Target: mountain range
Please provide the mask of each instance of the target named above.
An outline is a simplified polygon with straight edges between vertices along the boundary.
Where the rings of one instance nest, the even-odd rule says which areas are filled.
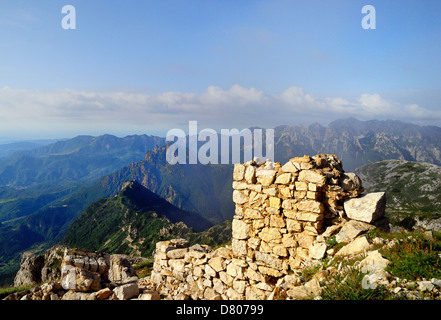
[[[336,154],[342,162],[345,170],[350,172],[365,164],[378,161],[392,159],[426,162],[441,165],[441,128],[434,126],[423,126],[391,120],[382,121],[378,120],[360,121],[354,118],[335,120],[325,127],[317,123],[307,126],[281,126],[275,128],[275,160],[284,163],[294,155],[308,155],[321,153]]]
[[[234,206],[231,199],[232,165],[170,165],[165,160],[165,138],[145,135],[136,135],[119,138],[108,134],[99,137],[81,136],[31,149],[18,151],[0,159],[0,274],[11,274],[19,259],[21,252],[28,250],[41,250],[63,239],[75,219],[88,210],[90,205],[100,206],[94,202],[117,195],[126,181],[134,181],[178,209],[198,215],[204,223],[204,229],[229,219],[234,215]],[[433,126],[424,127],[392,120],[384,121],[375,120],[365,121],[349,118],[332,122],[326,127],[316,123],[308,126],[280,126],[275,128],[275,160],[283,163],[295,156],[312,155],[323,153],[335,154],[342,160],[345,171],[352,171],[361,166],[383,160],[393,159],[441,164],[441,128]],[[203,226],[193,225],[200,232]]]

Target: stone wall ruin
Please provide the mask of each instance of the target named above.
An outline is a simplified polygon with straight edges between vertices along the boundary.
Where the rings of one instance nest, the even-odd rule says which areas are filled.
[[[304,268],[309,262],[321,259],[326,256],[356,254],[365,251],[370,245],[368,239],[360,235],[375,227],[388,228],[388,220],[384,218],[385,196],[383,192],[363,195],[362,181],[353,173],[344,173],[341,161],[334,155],[320,154],[313,157],[306,156],[293,158],[283,165],[269,161],[252,161],[234,166],[233,179],[233,200],[236,206],[232,224],[232,241],[230,246],[213,250],[206,246],[197,245],[190,247],[185,240],[164,241],[157,244],[154,264],[151,279],[158,292],[173,299],[245,299],[249,300],[264,299],[275,299],[280,292],[282,283],[289,283],[290,275]],[[335,236],[336,242],[349,243],[337,252],[328,248],[326,240]]]

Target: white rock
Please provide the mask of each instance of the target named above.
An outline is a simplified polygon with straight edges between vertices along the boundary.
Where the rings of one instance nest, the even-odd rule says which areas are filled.
[[[235,164],[234,167],[233,176],[233,180],[238,181],[242,181],[240,180],[244,179],[245,171],[245,166],[242,164]]]
[[[385,209],[386,205],[386,199],[385,192],[378,192],[376,193],[371,193],[363,195],[357,198],[353,198],[348,200],[344,202],[344,209],[346,214],[348,218],[369,223],[373,222],[384,216]]]
[[[248,197],[243,193],[237,190],[234,190],[233,193],[233,202],[235,202],[237,204],[243,204],[247,202],[248,202]]]
[[[429,292],[433,290],[435,286],[434,285],[431,281],[418,281],[418,290],[421,291],[429,291]]]
[[[113,291],[116,297],[120,300],[127,300],[133,297],[138,296],[139,292],[139,289],[137,283],[128,283],[130,284],[123,285],[115,288]]]
[[[360,269],[363,273],[374,272],[380,271],[385,269],[390,263],[390,261],[386,259],[377,250],[369,253],[367,257],[361,261],[359,267]]]
[[[299,171],[299,167],[298,169],[293,163],[289,161],[290,162],[288,162],[284,165],[282,167],[282,171],[288,173],[295,173]]]
[[[364,236],[357,238],[352,242],[341,248],[336,254],[336,256],[346,256],[358,254],[366,251],[369,250],[370,246],[371,246],[365,236]]]
[[[138,300],[160,300],[160,296],[158,292],[154,291],[144,291],[144,293],[140,295],[139,294]]]
[[[374,226],[363,222],[354,220],[351,220],[346,223],[343,226],[340,231],[336,236],[336,238],[335,238],[338,243],[343,242],[349,242],[351,241],[361,234],[371,229],[375,228]]]
[[[309,256],[314,259],[321,259],[325,256],[327,248],[327,247],[326,243],[315,243],[309,250]]]

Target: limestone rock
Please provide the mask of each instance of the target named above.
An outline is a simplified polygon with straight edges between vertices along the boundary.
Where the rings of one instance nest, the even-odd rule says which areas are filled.
[[[248,202],[248,200],[247,196],[243,193],[237,190],[234,190],[233,193],[233,202],[235,202],[237,204],[243,204],[247,202]]]
[[[369,250],[370,246],[371,246],[365,236],[363,236],[357,238],[353,241],[340,249],[336,254],[336,256],[349,256],[361,253],[366,251]]]
[[[423,292],[426,291],[431,291],[435,288],[434,284],[430,281],[419,281],[417,282],[418,286],[418,290]]]
[[[77,292],[73,290],[69,290],[63,295],[62,300],[95,300],[95,295],[93,295],[89,293],[81,292]]]
[[[156,291],[150,290],[148,290],[138,296],[138,300],[160,300],[160,294]]]
[[[43,255],[33,255],[28,253],[24,253],[22,257],[20,268],[15,277],[14,282],[14,286],[18,287],[23,286],[33,285],[41,281],[41,269],[43,265],[44,261]]]
[[[118,300],[127,300],[136,296],[138,296],[139,292],[138,284],[136,283],[130,283],[128,284],[116,287],[113,291]]]
[[[278,228],[264,227],[262,230],[259,234],[261,238],[262,239],[267,242],[271,242],[280,243],[282,236]]]
[[[314,183],[318,185],[324,185],[326,181],[326,178],[320,171],[316,170],[301,170],[299,174],[299,178],[298,176],[299,181],[304,181]]]
[[[254,184],[256,181],[256,171],[255,167],[250,165],[249,167],[248,165],[245,171],[245,178],[246,182],[250,184]]]
[[[171,259],[178,259],[183,258],[188,251],[188,248],[177,248],[179,249],[174,249],[167,251],[167,257]]]
[[[340,176],[339,180],[339,184],[343,189],[345,191],[357,191],[361,193],[363,190],[362,182],[360,178],[354,173],[344,173]]]
[[[287,295],[291,298],[295,300],[305,300],[312,299],[316,296],[320,295],[321,291],[321,287],[316,279],[312,279],[304,285],[295,287],[292,288],[287,291]]]
[[[78,291],[84,292],[91,291],[99,291],[101,288],[101,277],[99,273],[89,271],[84,269],[81,269],[76,272],[75,286],[75,290]]]
[[[233,180],[238,181],[240,181],[244,179],[245,171],[245,166],[242,164],[235,164],[234,167],[233,176]]]
[[[360,270],[364,273],[371,273],[381,271],[385,269],[390,263],[390,261],[386,259],[376,250],[369,253],[367,257],[362,260],[359,265]]]
[[[340,231],[336,236],[336,240],[338,243],[343,242],[350,242],[358,236],[363,233],[375,228],[373,225],[359,221],[354,220],[350,220],[344,224]]]
[[[293,162],[289,161],[284,165],[281,167],[282,171],[286,173],[295,173],[299,171],[300,170],[300,166],[297,167]]]
[[[309,256],[314,259],[321,259],[325,256],[327,248],[327,247],[326,243],[315,243],[309,250]]]
[[[385,192],[379,192],[375,193],[371,193],[363,195],[357,198],[353,198],[348,200],[344,202],[344,209],[347,216],[351,219],[357,220],[369,223],[371,223],[383,217],[384,215],[386,204],[386,199]]]
[[[377,271],[370,273],[363,277],[362,282],[362,288],[365,289],[376,289],[379,284],[384,283],[386,282],[389,277],[390,279],[390,274],[383,270],[379,270],[381,271]]]
[[[110,266],[108,274],[108,279],[112,282],[122,282],[132,277],[136,274],[134,268],[129,260],[129,256],[117,254],[110,256]]]
[[[111,296],[113,293],[113,291],[109,288],[104,288],[106,289],[99,290],[96,294],[97,301],[98,300],[104,300]]]
[[[263,186],[267,186],[271,185],[274,181],[276,175],[276,171],[275,170],[257,169],[256,172],[256,177],[257,181],[263,185]]]
[[[44,257],[44,264],[41,270],[41,282],[53,282],[58,280],[61,276],[61,261],[63,260],[64,254],[66,247],[58,245],[56,245],[45,252]]]
[[[275,184],[285,184],[283,185],[289,184],[289,183],[291,180],[291,174],[289,173],[285,173],[278,176],[275,181]]]
[[[233,238],[241,240],[242,239],[246,239],[250,237],[251,227],[248,223],[244,222],[243,220],[233,219],[232,226],[233,233],[232,234]]]
[[[295,205],[297,209],[297,210],[302,211],[310,212],[314,213],[321,214],[323,213],[325,209],[323,204],[321,202],[314,200],[305,200],[301,201]]]

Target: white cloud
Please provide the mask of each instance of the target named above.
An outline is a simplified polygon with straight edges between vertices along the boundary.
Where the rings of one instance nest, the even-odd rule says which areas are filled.
[[[295,108],[300,110],[306,106],[311,106],[320,107],[321,103],[315,99],[312,95],[305,93],[303,88],[297,87],[292,86],[283,91],[283,92],[275,97],[276,100],[279,100]]]
[[[378,94],[362,94],[359,99],[360,105],[362,112],[375,115],[390,114],[397,111],[397,105],[391,102],[384,99]]]
[[[25,90],[6,87],[0,89],[0,134],[15,129],[26,128],[30,130],[70,130],[93,131],[97,129],[111,133],[118,129],[125,129],[127,133],[133,128],[144,128],[147,133],[153,128],[166,132],[172,128],[185,125],[191,120],[200,121],[202,125],[217,129],[224,128],[243,128],[253,126],[272,127],[282,124],[293,124],[303,120],[307,124],[313,122],[315,117],[330,120],[351,116],[362,119],[387,118],[408,121],[428,120],[432,122],[441,120],[441,112],[426,109],[416,104],[405,105],[385,99],[378,93],[370,94],[364,93],[357,99],[353,100],[343,97],[328,97],[320,99],[300,87],[290,87],[277,94],[271,95],[255,88],[247,88],[237,84],[228,89],[210,85],[203,93],[173,92],[165,92],[154,95],[137,92],[120,91],[104,92],[66,89],[50,91]]]

